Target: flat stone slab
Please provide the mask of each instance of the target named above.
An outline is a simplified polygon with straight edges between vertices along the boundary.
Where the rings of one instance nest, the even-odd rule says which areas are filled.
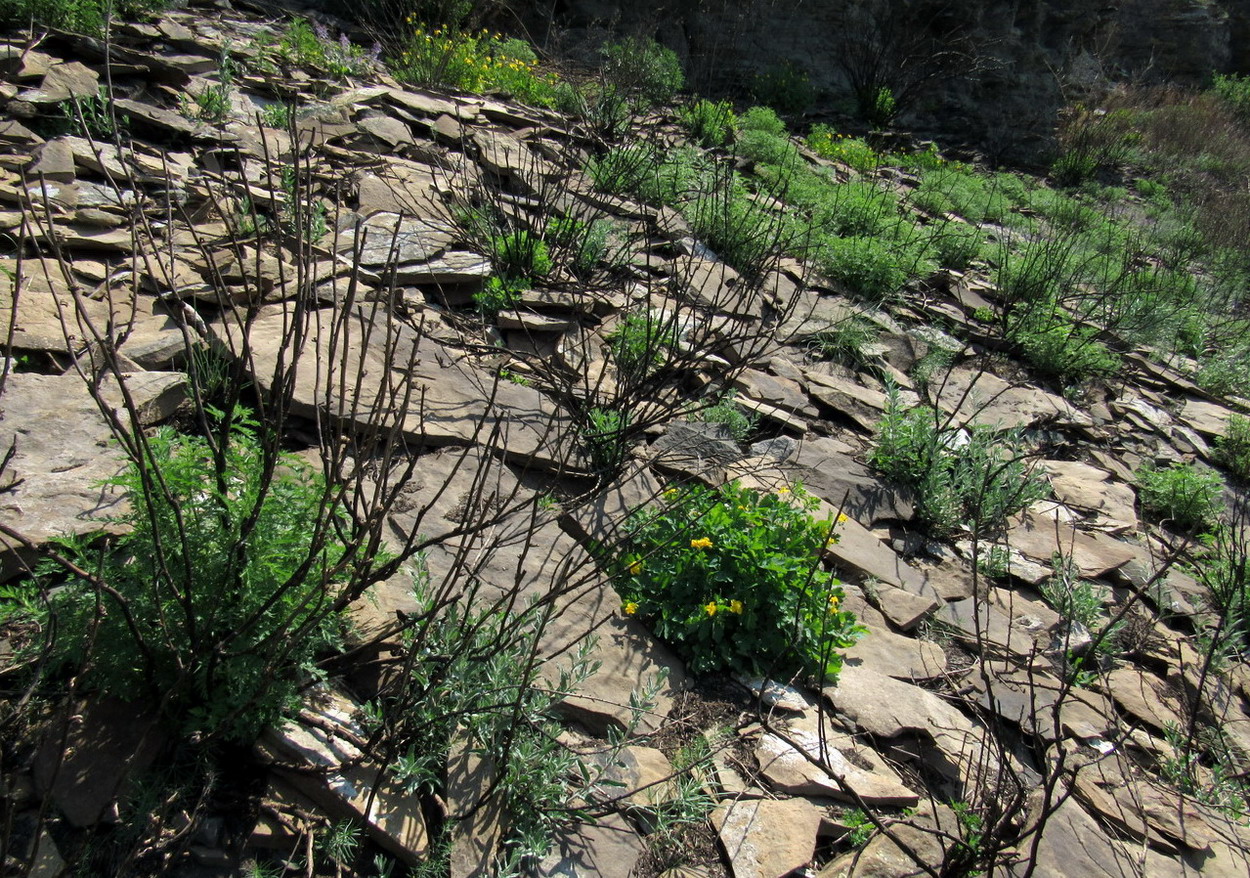
[[[821,437],[799,443],[796,453],[785,461],[793,469],[794,475],[806,489],[861,524],[870,527],[882,521],[910,521],[914,515],[914,506],[909,491],[886,482],[846,451],[840,442]]]
[[[1181,420],[1198,432],[1210,437],[1221,437],[1226,435],[1230,418],[1234,412],[1227,407],[1198,398],[1187,398],[1180,415]]]
[[[1027,427],[1046,422],[1054,422],[1067,425],[1092,426],[1092,419],[1061,397],[1033,386],[1023,387],[1014,385],[990,373],[964,368],[958,368],[951,371],[940,385],[938,403],[945,411],[956,414],[961,423],[1001,428]]]
[[[1048,474],[1056,497],[1066,505],[1093,513],[1095,524],[1115,529],[1136,530],[1138,522],[1135,510],[1136,493],[1130,485],[1115,480],[1109,471],[1080,462],[1047,460],[1040,465]]]
[[[810,395],[821,404],[851,420],[864,431],[869,432],[875,430],[883,415],[887,404],[887,396],[879,391],[836,376],[808,370],[805,374]]]
[[[1007,542],[1010,547],[1039,562],[1049,564],[1056,552],[1071,557],[1081,575],[1090,578],[1098,578],[1133,561],[1138,555],[1132,548],[1104,534],[1091,534],[1075,529],[1072,524],[1059,520],[1054,512],[1041,512],[1031,509],[1019,515],[1007,535]]]
[[[275,771],[300,793],[312,800],[334,820],[358,820],[374,842],[408,865],[417,865],[425,858],[430,839],[418,799],[405,793],[402,786],[394,781],[390,773],[369,761],[355,743],[368,737],[356,720],[360,707],[340,693],[322,689],[318,697],[306,703],[299,716],[263,733],[256,746],[262,761],[301,764],[310,770],[306,772],[275,767]]]
[[[542,878],[630,878],[637,862],[647,848],[644,841],[620,814],[610,814],[592,824],[579,824],[557,833],[552,852],[538,865],[534,873]]]
[[[843,801],[854,801],[847,787],[871,805],[907,808],[917,805],[920,798],[907,787],[881,757],[869,748],[857,744],[851,736],[835,734],[822,736],[811,728],[795,728],[782,735],[766,733],[761,736],[755,751],[761,770],[773,788],[788,794],[807,796],[826,796]],[[869,763],[867,769],[860,763]]]
[[[128,461],[79,375],[50,376],[27,373],[11,373],[0,401],[0,449],[7,450],[12,442],[17,450],[4,475],[9,488],[0,498],[0,521],[40,546],[53,537],[97,533],[113,529],[99,518],[121,513],[121,499],[115,488],[101,487],[99,483],[122,472]],[[0,535],[0,579],[7,579],[22,571],[27,554],[16,541]]]
[[[904,734],[917,735],[923,743],[921,759],[950,780],[962,783],[966,788],[996,774],[998,763],[994,749],[983,729],[950,704],[927,690],[863,668],[845,666],[837,683],[822,690],[839,717],[861,731],[880,739],[896,738]]]
[[[366,428],[372,423],[398,424],[403,438],[420,446],[487,444],[514,459],[557,469],[574,453],[573,428],[567,416],[535,389],[500,380],[466,362],[461,354],[388,318],[381,309],[359,306],[341,324],[341,336],[332,336],[337,310],[320,308],[308,317],[310,335],[297,353],[287,349],[294,304],[283,303],[266,308],[250,327],[251,371],[261,388],[269,389],[280,357],[296,365],[291,410],[296,415],[315,419],[329,416]],[[219,320],[210,327],[220,348],[233,352],[244,350],[240,327]]]
[[[733,878],[782,878],[810,863],[815,853],[816,840],[821,821],[821,811],[804,799],[740,799],[722,804],[712,813],[712,820],[728,858]]]

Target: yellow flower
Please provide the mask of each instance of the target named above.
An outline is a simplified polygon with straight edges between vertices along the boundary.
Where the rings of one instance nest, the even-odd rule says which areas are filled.
[[[736,614],[741,615],[744,609],[743,603],[739,600],[730,600],[729,609],[730,612]]]
[[[663,498],[667,500],[672,500],[679,496],[679,491],[675,488],[669,488],[663,492]]]
[[[836,516],[835,524],[843,524],[847,522],[849,518],[846,514],[842,513],[838,513],[837,518]]]
[[[704,538],[692,539],[689,544],[693,548],[697,548],[702,549],[711,548],[713,544],[710,538],[702,537]]]
[[[629,565],[628,570],[630,574],[636,576],[641,573],[643,566],[641,560],[635,560]]]
[[[787,487],[782,487],[777,490],[777,494],[781,497],[790,493],[790,489]]]
[[[713,601],[705,605],[704,609],[708,617],[714,617],[718,610],[717,604]]]
[[[628,601],[623,604],[622,609],[623,613],[627,616],[631,616],[635,615],[639,607],[638,603],[634,601]]]
[[[829,608],[829,612],[836,612],[839,605],[839,600],[838,596],[834,595],[830,595],[828,602]]]

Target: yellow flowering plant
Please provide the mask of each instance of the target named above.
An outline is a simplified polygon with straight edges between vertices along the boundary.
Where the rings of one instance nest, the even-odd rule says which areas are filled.
[[[483,31],[478,32],[431,29],[418,24],[403,44],[397,57],[390,60],[396,79],[426,86],[436,86],[477,93],[499,91],[524,103],[546,107],[553,106],[557,77],[539,72],[537,55],[525,41]]]
[[[623,613],[643,621],[681,656],[691,671],[741,670],[752,673],[788,673],[801,670],[818,677],[835,678],[842,664],[839,651],[851,646],[863,630],[852,613],[842,610],[843,591],[838,580],[822,568],[822,551],[836,536],[837,520],[818,520],[812,514],[818,502],[797,485],[783,492],[762,492],[733,483],[714,490],[699,485],[675,487],[664,491],[657,506],[640,513],[617,557]]]

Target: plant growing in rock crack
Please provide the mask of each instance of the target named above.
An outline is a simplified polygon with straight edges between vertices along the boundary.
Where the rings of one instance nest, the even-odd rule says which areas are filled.
[[[705,148],[712,149],[727,146],[732,137],[736,126],[736,119],[730,103],[726,101],[715,102],[700,98],[679,111],[683,124],[695,140]]]
[[[698,409],[691,416],[693,420],[725,426],[734,440],[739,443],[744,442],[754,429],[758,420],[756,416],[747,414],[735,401],[737,391],[731,390],[715,398],[715,402]]]
[[[1250,485],[1250,418],[1233,413],[1229,419],[1226,434],[1215,440],[1215,458],[1217,463],[1224,467],[1235,480]]]
[[[839,580],[820,568],[825,545],[837,539],[835,522],[811,517],[818,503],[799,487],[768,494],[733,483],[714,490],[696,486],[672,488],[665,492],[660,508],[636,511],[628,538],[620,550],[618,590],[625,615],[639,618],[676,651],[694,672],[728,669],[768,673],[804,672],[820,678],[836,679],[842,661],[838,651],[852,645],[863,630],[852,614],[841,608],[843,594]]]
[[[334,571],[345,550],[334,531],[345,524],[344,511],[325,507],[326,489],[318,475],[291,455],[276,459],[283,475],[267,473],[255,423],[243,412],[226,415],[222,446],[162,429],[145,445],[144,457],[111,482],[122,490],[131,511],[109,521],[125,530],[113,546],[100,550],[75,540],[60,545],[61,561],[45,566],[45,576],[59,569],[77,570],[49,603],[47,613],[64,633],[55,643],[51,658],[57,667],[88,666],[84,682],[92,690],[134,697],[156,694],[173,726],[186,733],[247,741],[295,705],[318,656],[341,641],[338,614],[326,611],[337,591]],[[271,656],[265,650],[280,634],[290,638]]]
[[[587,412],[587,421],[582,430],[582,441],[592,471],[605,477],[615,474],[623,463],[628,450],[628,433],[631,419],[629,413],[613,409],[594,407]]]
[[[1068,622],[1078,624],[1096,638],[1099,649],[1105,652],[1110,650],[1118,632],[1123,629],[1125,623],[1119,622],[1107,629],[1104,603],[1109,590],[1081,576],[1074,560],[1057,552],[1052,559],[1053,575],[1039,585],[1039,591],[1048,604]]]
[[[918,497],[917,517],[936,534],[949,534],[963,524],[983,534],[1003,530],[1010,516],[1050,493],[1047,481],[1033,469],[1022,432],[978,426],[959,427],[938,411],[924,405],[904,408],[897,385],[888,385],[887,404],[869,460],[882,473],[916,490]]]
[[[218,82],[206,84],[193,97],[181,96],[181,113],[189,119],[196,120],[210,124],[222,124],[230,114],[235,66],[227,48],[223,48],[219,57],[218,72]]]
[[[1136,473],[1140,501],[1144,511],[1167,522],[1184,531],[1190,532],[1206,530],[1215,525],[1219,511],[1219,496],[1224,484],[1216,472],[1200,469],[1195,464],[1174,463],[1164,468],[1157,468],[1152,465],[1145,466]]]
[[[628,313],[610,336],[609,349],[617,368],[624,374],[636,380],[650,376],[665,360],[678,341],[676,318],[649,311]]]
[[[672,761],[673,777],[652,794],[652,804],[644,810],[641,816],[645,831],[644,841],[648,850],[650,867],[658,873],[688,864],[688,832],[706,825],[717,801],[710,793],[712,758],[714,750],[724,745],[718,740],[711,740],[704,734],[700,734],[677,751]]]

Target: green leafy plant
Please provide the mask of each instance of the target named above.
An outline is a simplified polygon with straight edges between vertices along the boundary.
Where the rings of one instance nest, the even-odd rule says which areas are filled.
[[[263,107],[260,112],[260,118],[263,125],[272,128],[285,130],[289,126],[294,114],[293,108],[290,104],[274,103]]]
[[[233,91],[234,63],[227,48],[223,48],[219,59],[218,82],[204,85],[198,93],[191,97],[183,96],[181,103],[182,114],[189,119],[196,120],[210,124],[221,124],[228,118],[231,107],[231,98]]]
[[[582,431],[584,446],[592,471],[605,476],[617,472],[623,463],[627,452],[628,429],[630,425],[630,417],[628,413],[613,409],[594,407],[587,414],[587,422]]]
[[[653,104],[671,101],[684,85],[684,77],[679,60],[675,52],[651,39],[639,37],[629,37],[621,41],[605,44],[602,51],[606,60],[603,72],[608,82]]]
[[[277,57],[286,62],[319,68],[340,79],[355,76],[361,76],[378,66],[382,46],[376,43],[370,53],[351,42],[345,34],[340,34],[336,39],[322,22],[311,22],[302,18],[293,18],[276,50]]]
[[[405,663],[403,686],[366,708],[363,725],[371,731],[385,729],[401,751],[394,767],[397,779],[412,791],[442,792],[446,765],[455,753],[491,755],[493,768],[492,801],[500,807],[501,857],[543,857],[557,829],[585,814],[585,807],[568,807],[570,802],[589,799],[602,778],[562,743],[556,711],[599,667],[590,657],[593,641],[585,638],[563,660],[541,672],[535,658],[546,617],[536,602],[522,602],[507,613],[481,595],[486,605],[475,609],[468,598],[435,610],[435,597],[420,584],[414,597],[420,613],[429,623],[406,632],[406,648],[420,652],[421,660]],[[641,687],[631,704],[632,715],[643,716],[651,706],[660,679]],[[633,732],[633,719],[621,738]]]
[[[1250,418],[1233,413],[1229,420],[1226,435],[1216,438],[1215,449],[1215,460],[1222,466],[1237,480],[1243,483],[1250,483]]]
[[[324,507],[326,491],[322,477],[293,455],[281,455],[278,476],[264,471],[254,423],[239,415],[219,459],[205,440],[158,429],[143,459],[113,480],[130,503],[130,511],[110,520],[126,532],[103,551],[72,540],[63,549],[90,578],[71,578],[51,601],[63,633],[55,642],[55,662],[68,666],[82,661],[89,643],[94,646],[83,679],[88,686],[125,697],[155,692],[174,725],[186,733],[219,735],[244,743],[299,702],[302,687],[314,672],[314,658],[340,641],[340,620],[325,609],[334,596],[334,583],[325,579],[341,551],[329,523],[342,520],[342,513]]]
[[[125,130],[129,124],[129,116],[120,113],[115,120],[107,86],[101,85],[96,96],[81,98],[76,98],[58,105],[58,109],[64,116],[77,135],[104,141],[112,141],[116,139],[119,129]]]
[[[1040,584],[1039,591],[1046,602],[1067,621],[1076,622],[1099,639],[1099,651],[1109,651],[1117,631],[1106,631],[1104,603],[1109,593],[1107,589],[1080,576],[1079,570],[1072,558],[1056,553],[1052,560],[1053,575]]]
[[[1215,524],[1219,510],[1219,497],[1224,485],[1218,474],[1212,471],[1200,469],[1194,464],[1174,463],[1164,469],[1148,465],[1135,473],[1142,509],[1148,514],[1168,522],[1180,529],[1189,532],[1207,530]]]
[[[677,328],[673,320],[653,311],[627,313],[610,338],[610,350],[614,362],[620,372],[637,380],[647,377],[663,362],[667,354],[677,343]]]
[[[525,103],[546,107],[555,105],[558,77],[538,71],[538,59],[531,47],[523,41],[484,31],[470,32],[418,24],[402,43],[397,54],[388,60],[397,80],[404,82],[480,93],[493,89],[500,90]]]
[[[490,240],[490,254],[496,271],[508,277],[521,278],[543,278],[551,272],[553,264],[546,242],[537,235],[525,230],[519,230],[499,235],[493,235]]]
[[[481,290],[473,294],[473,300],[479,311],[485,315],[492,317],[515,306],[524,292],[532,287],[532,282],[526,278],[510,278],[496,275],[488,279]]]
[[[692,103],[680,109],[679,113],[684,125],[693,138],[706,148],[717,148],[726,146],[732,138],[736,127],[736,119],[731,104],[726,101],[713,102],[703,98],[698,98]]]
[[[871,464],[882,473],[917,490],[917,518],[934,532],[947,535],[963,523],[979,531],[995,532],[1004,528],[1010,516],[1049,493],[1047,481],[1030,466],[1021,430],[1001,431],[982,426],[958,427],[928,406],[903,407],[897,386],[888,386],[887,405],[870,458]]]
[[[813,126],[806,140],[809,147],[823,157],[841,162],[862,173],[869,173],[876,170],[882,163],[882,158],[865,140],[838,133],[828,125],[818,124]]]
[[[167,5],[161,0],[5,0],[0,5],[0,23],[21,27],[28,25],[33,20],[36,25],[46,25],[93,36],[103,33],[107,12],[116,18],[140,18]]]
[[[730,390],[717,398],[713,404],[698,409],[693,415],[693,419],[703,422],[724,425],[729,431],[734,440],[740,443],[745,441],[755,427],[757,418],[747,414],[735,401],[736,391]]]
[[[832,280],[843,283],[855,294],[871,302],[884,301],[900,291],[913,274],[914,258],[885,239],[873,236],[855,236],[842,238],[829,238],[823,241],[816,255],[816,262],[821,271]]]
[[[840,608],[843,594],[839,581],[821,569],[821,555],[827,543],[836,538],[834,521],[814,519],[810,514],[819,504],[799,487],[766,494],[734,482],[716,490],[695,486],[666,490],[660,508],[640,511],[619,556],[621,574],[618,586],[624,614],[640,619],[675,649],[694,673],[726,669],[771,673],[799,670],[824,678],[835,678],[842,664],[838,650],[851,646],[862,630],[852,614]]]
[[[842,837],[842,841],[849,846],[856,849],[861,848],[869,842],[876,831],[876,827],[865,812],[860,809],[854,809],[841,816],[840,821],[847,829],[846,834]]]
[[[283,166],[281,183],[284,197],[280,212],[280,224],[287,233],[312,243],[319,241],[328,233],[325,204],[319,199],[312,196],[308,184],[301,184],[297,168],[290,166]]]
[[[879,332],[866,318],[855,316],[840,321],[834,327],[811,335],[806,342],[808,352],[815,357],[833,361],[852,369],[859,370],[872,366],[878,362],[876,355],[869,351],[869,346],[877,339]]]
[[[1217,739],[1217,747],[1205,748],[1175,723],[1168,723],[1164,729],[1164,738],[1172,752],[1160,755],[1158,767],[1161,777],[1178,791],[1218,810],[1235,820],[1244,820],[1250,810],[1250,788],[1242,777],[1238,776],[1227,748],[1223,743],[1218,729],[1206,737]],[[1203,758],[1203,749],[1213,749],[1217,751],[1214,757]]]

